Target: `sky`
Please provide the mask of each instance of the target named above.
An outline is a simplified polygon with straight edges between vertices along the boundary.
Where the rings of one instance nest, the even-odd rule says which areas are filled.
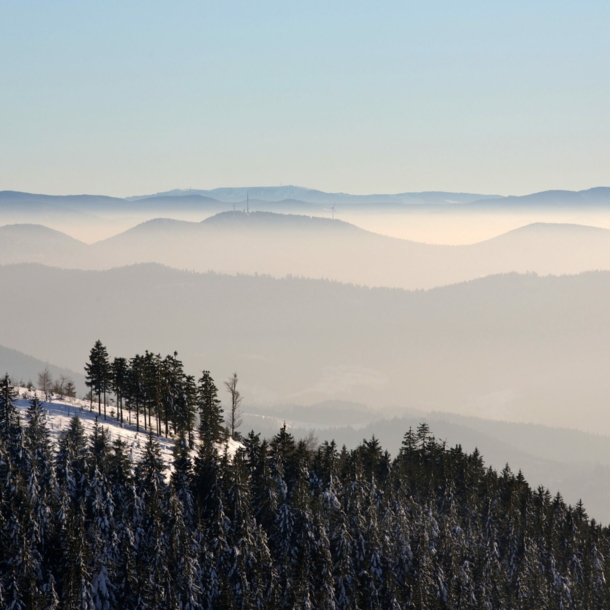
[[[320,1],[128,1],[0,0],[0,189],[57,194],[93,193],[126,196],[183,188],[293,184],[326,190],[362,193],[438,190],[519,195],[552,188],[578,190],[610,183],[610,4],[606,1],[460,1],[398,2]]]

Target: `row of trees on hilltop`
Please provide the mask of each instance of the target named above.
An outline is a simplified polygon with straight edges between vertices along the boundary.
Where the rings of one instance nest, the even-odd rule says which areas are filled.
[[[130,423],[133,416],[137,430],[153,431],[159,435],[182,437],[186,438],[189,446],[193,448],[195,427],[219,441],[224,433],[223,412],[218,395],[218,389],[208,370],[204,370],[200,378],[185,374],[183,365],[176,352],[163,358],[159,355],[147,351],[142,355],[136,354],[133,358],[116,357],[110,360],[106,347],[98,340],[91,350],[89,360],[85,367],[87,385],[91,390],[91,404],[96,401],[99,415],[106,419],[109,394],[114,394],[116,405],[116,418],[122,423],[127,418]],[[228,421],[228,433],[233,437],[239,437],[238,429],[241,424],[240,410],[241,396],[237,388],[238,378],[236,373],[225,383],[231,397]]]
[[[393,459],[373,437],[351,452],[326,442],[316,449],[294,439],[284,426],[270,442],[250,432],[232,459],[200,429],[201,441],[193,455],[184,439],[176,443],[170,477],[154,434],[150,432],[140,461],[133,464],[125,443],[97,424],[89,438],[75,416],[55,447],[51,445],[45,410],[34,397],[23,422],[13,404],[13,392],[7,377],[0,385],[0,605],[15,610],[206,609],[281,609],[554,610],[609,609],[610,531],[589,519],[581,504],[569,508],[559,495],[552,497],[543,487],[533,491],[521,475],[486,468],[479,453],[465,454],[459,446],[450,449],[433,438],[425,425],[406,434],[399,454]]]

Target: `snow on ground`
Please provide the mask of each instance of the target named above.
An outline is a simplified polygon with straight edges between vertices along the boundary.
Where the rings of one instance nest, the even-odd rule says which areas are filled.
[[[148,432],[143,429],[142,416],[140,420],[140,432],[136,430],[135,417],[132,413],[131,425],[126,421],[122,424],[114,417],[110,416],[115,407],[107,406],[107,419],[104,421],[103,408],[101,418],[97,412],[97,404],[93,404],[94,408],[91,412],[89,401],[73,398],[61,398],[56,395],[50,395],[49,400],[45,400],[45,395],[43,391],[29,390],[24,387],[16,387],[19,396],[14,402],[24,420],[31,399],[35,396],[41,400],[47,412],[48,427],[51,434],[52,441],[56,444],[62,432],[68,429],[71,419],[75,416],[79,417],[88,436],[92,434],[94,425],[97,418],[100,425],[110,432],[112,440],[119,438],[127,443],[127,447],[131,454],[132,459],[135,463],[140,459],[148,437]],[[155,436],[160,446],[162,457],[167,466],[171,466],[173,455],[174,439],[161,436]],[[231,457],[242,444],[230,438],[226,445],[228,453]],[[153,430],[156,426],[156,421],[153,416]],[[224,452],[224,445],[218,449]]]

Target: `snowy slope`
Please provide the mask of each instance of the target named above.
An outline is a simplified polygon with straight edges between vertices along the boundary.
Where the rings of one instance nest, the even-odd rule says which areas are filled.
[[[88,402],[80,399],[67,398],[62,399],[54,395],[50,400],[44,402],[44,406],[47,411],[47,419],[52,441],[57,443],[62,432],[68,429],[72,417],[79,416],[87,435],[92,434],[95,422],[98,417],[96,404],[94,410],[90,411]],[[108,419],[99,418],[99,424],[110,432],[112,440],[119,438],[126,442],[134,462],[139,461],[147,440],[148,432],[143,429],[141,417],[140,424],[140,432],[136,430],[135,415],[132,419],[132,424],[126,423],[122,424],[109,415],[113,407],[107,406]],[[15,405],[24,419],[29,405],[29,400],[36,395],[40,400],[45,401],[44,392],[32,390],[22,387],[17,387],[18,397],[15,401]],[[156,436],[164,462],[171,467],[174,444],[174,439]],[[231,439],[227,442],[227,450],[231,457],[242,444]],[[156,424],[155,417],[153,419],[153,428]],[[224,452],[224,445],[218,449]]]

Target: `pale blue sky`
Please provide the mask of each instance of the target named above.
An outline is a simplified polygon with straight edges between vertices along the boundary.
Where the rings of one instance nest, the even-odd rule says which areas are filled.
[[[337,2],[263,2],[59,1],[0,1],[0,188],[53,193],[93,193],[131,195],[175,188],[291,184],[353,193],[444,190],[517,194],[551,188],[579,189],[610,184],[610,2],[523,1]]]

